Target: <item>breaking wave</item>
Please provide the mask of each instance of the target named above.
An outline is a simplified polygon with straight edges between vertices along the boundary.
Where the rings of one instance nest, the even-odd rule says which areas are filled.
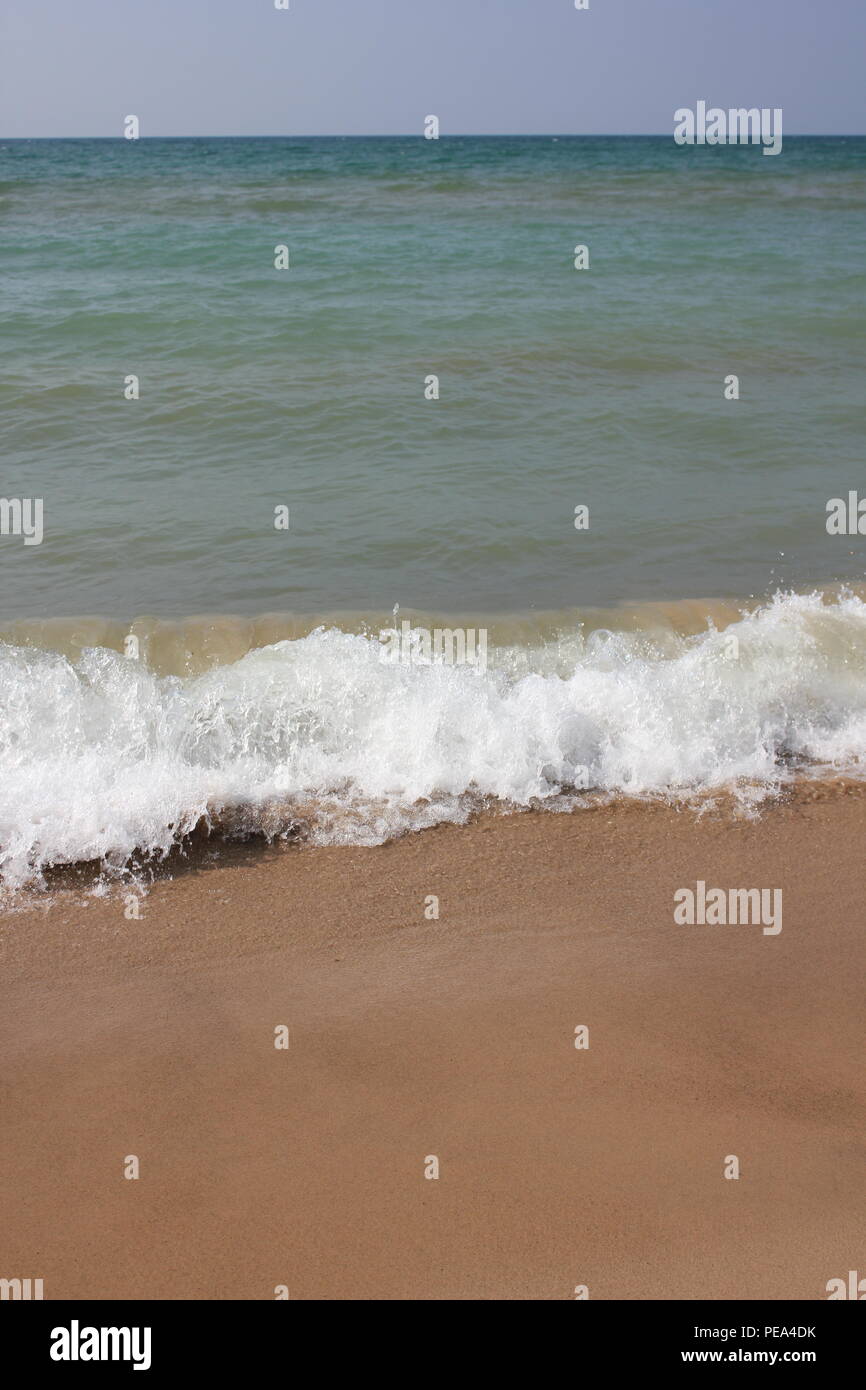
[[[119,872],[134,855],[160,857],[201,824],[232,835],[300,833],[316,843],[372,844],[443,821],[463,821],[477,806],[569,808],[585,792],[685,798],[725,788],[753,801],[802,772],[859,774],[866,751],[866,606],[859,597],[785,594],[719,630],[656,639],[650,632],[562,632],[554,642],[498,648],[487,666],[388,662],[377,637],[328,628],[251,651],[238,660],[193,677],[161,676],[105,647],[88,648],[75,661],[53,652],[0,644],[0,871],[11,888],[32,882],[52,866],[92,861]]]

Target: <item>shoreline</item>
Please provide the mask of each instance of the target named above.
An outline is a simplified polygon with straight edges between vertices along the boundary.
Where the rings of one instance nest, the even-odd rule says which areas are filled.
[[[6,1220],[6,1272],[44,1278],[46,1298],[267,1298],[283,1283],[294,1299],[573,1299],[576,1284],[603,1299],[824,1299],[826,1282],[856,1267],[866,1230],[862,1209],[861,985],[866,955],[861,861],[866,785],[808,783],[752,821],[620,801],[591,811],[484,816],[463,827],[444,825],[372,849],[234,845],[149,888],[138,921],[123,918],[123,891],[98,900],[65,891],[0,919],[5,1097],[0,1159],[16,1201]],[[673,891],[696,883],[782,888],[785,925],[774,937],[755,926],[675,926]],[[124,1159],[134,1153],[142,1166],[137,1182],[123,1179]],[[274,1028],[289,1027],[289,1050],[274,1048]],[[722,1176],[730,1154],[742,1165],[738,1181]],[[574,1048],[575,1027],[589,1028],[589,1049]],[[440,1159],[439,1180],[423,1177],[429,1156]],[[439,897],[439,920],[425,919],[425,901]]]

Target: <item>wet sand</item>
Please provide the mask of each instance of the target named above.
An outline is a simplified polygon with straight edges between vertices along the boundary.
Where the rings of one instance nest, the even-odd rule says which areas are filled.
[[[376,849],[237,846],[204,852],[147,892],[138,921],[126,918],[123,892],[99,899],[69,888],[0,919],[3,1237],[1,1277],[43,1277],[46,1298],[271,1299],[282,1284],[294,1299],[571,1299],[582,1284],[593,1299],[825,1299],[827,1281],[862,1267],[866,1248],[863,1029],[866,935],[863,856],[866,804],[858,786],[810,790],[750,821],[633,804],[563,815],[532,813],[431,830]],[[675,925],[673,894],[702,880],[709,886],[783,889],[783,930],[768,936],[759,925]],[[141,1164],[137,1181],[123,1177],[128,1155]],[[279,1025],[289,1027],[289,1049],[273,1046]],[[439,920],[424,917],[429,896],[439,897]],[[589,1028],[589,1048],[574,1047],[577,1026]],[[735,1154],[741,1177],[723,1176]]]

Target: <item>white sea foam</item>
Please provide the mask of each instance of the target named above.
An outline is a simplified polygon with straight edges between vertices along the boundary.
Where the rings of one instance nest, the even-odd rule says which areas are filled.
[[[160,678],[106,648],[89,648],[75,666],[59,654],[0,646],[0,869],[10,887],[26,883],[49,865],[95,860],[119,869],[135,851],[161,855],[203,818],[228,824],[237,832],[281,833],[299,824],[316,843],[378,843],[400,832],[466,816],[482,800],[516,808],[540,803],[558,808],[580,791],[683,796],[730,786],[751,798],[805,767],[858,773],[866,753],[866,605],[858,598],[784,595],[721,632],[671,639],[657,648],[640,632],[586,640],[578,632],[544,648],[499,650],[486,673],[468,666],[383,663],[378,640],[333,629],[252,651],[241,660],[192,679]]]

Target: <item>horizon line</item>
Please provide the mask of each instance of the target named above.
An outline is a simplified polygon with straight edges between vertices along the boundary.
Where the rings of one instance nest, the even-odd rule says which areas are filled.
[[[233,140],[256,139],[418,139],[430,143],[451,139],[652,139],[673,138],[673,130],[657,132],[598,132],[594,133],[558,131],[540,132],[452,132],[429,139],[421,132],[310,133],[306,134],[293,133],[217,134],[217,133],[142,135],[131,141],[122,133],[117,135],[70,134],[56,135],[0,135],[1,141],[72,140],[121,140],[130,143],[139,143],[144,140],[170,140],[207,139]],[[812,132],[785,132],[785,139],[807,138],[812,139],[863,138],[866,131]]]

